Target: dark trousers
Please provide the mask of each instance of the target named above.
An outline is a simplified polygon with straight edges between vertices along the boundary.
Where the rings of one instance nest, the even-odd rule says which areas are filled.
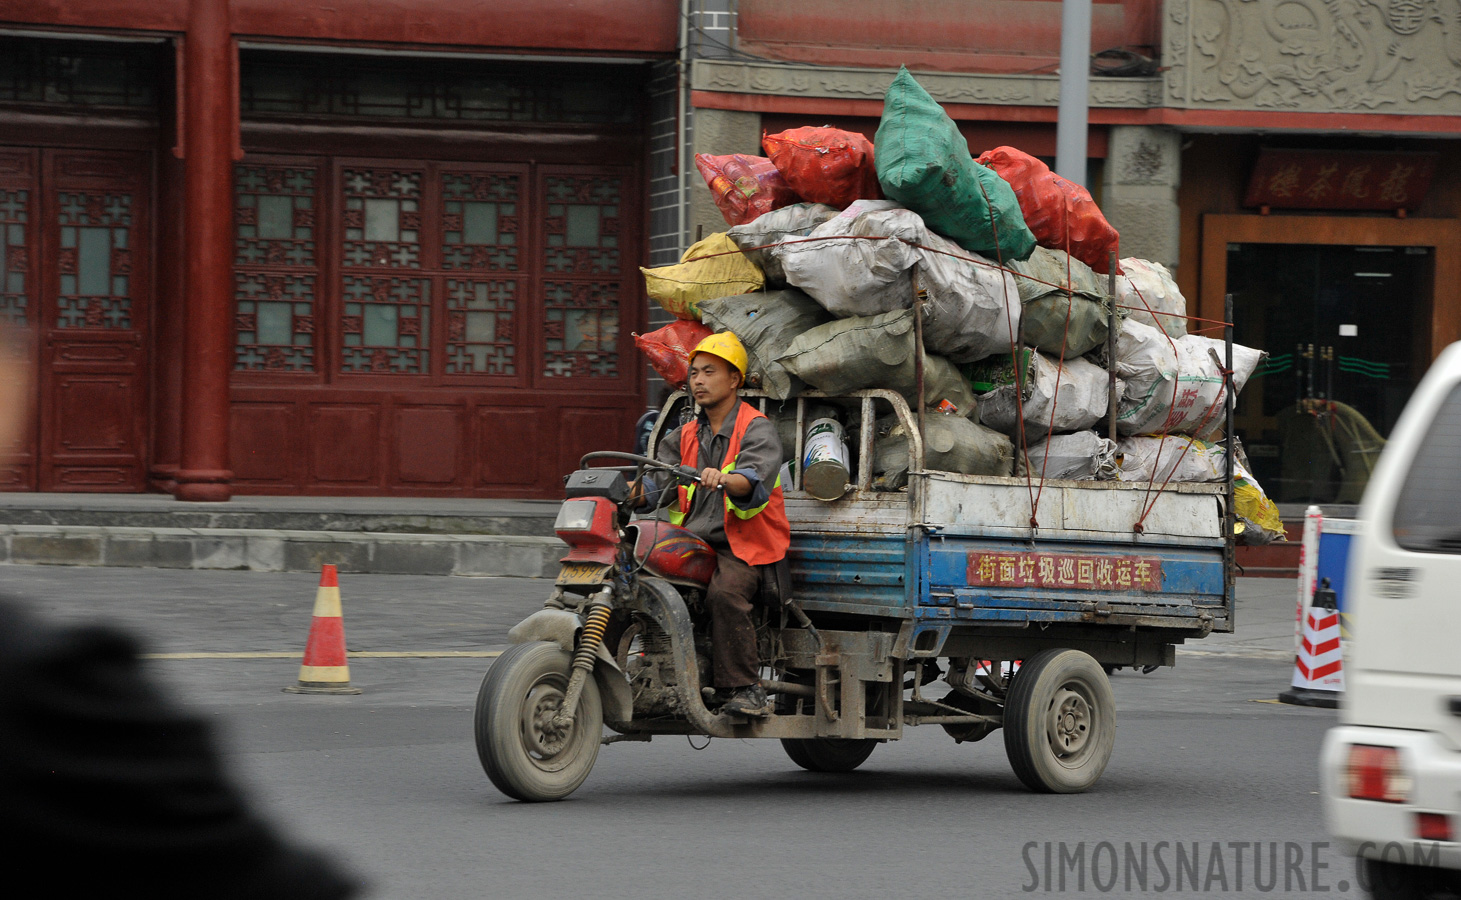
[[[756,637],[751,617],[752,604],[759,590],[761,578],[759,570],[736,557],[727,549],[718,549],[718,566],[708,586],[706,600],[711,615],[714,683],[717,688],[728,689],[751,685],[758,681],[759,671]]]

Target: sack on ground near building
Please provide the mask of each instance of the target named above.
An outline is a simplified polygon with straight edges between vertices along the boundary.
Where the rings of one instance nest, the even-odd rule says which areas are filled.
[[[929,230],[918,215],[889,201],[858,201],[810,233],[816,240],[779,247],[772,254],[789,282],[801,288],[837,316],[867,316],[912,307],[913,271],[916,266],[919,288],[928,297],[924,309],[925,348],[960,363],[980,359],[1009,346],[1012,334],[1018,334],[1020,307],[1012,276]]]
[[[935,414],[926,416],[924,430],[925,469],[970,475],[1007,476],[1012,473],[1014,450],[1008,437],[982,425],[959,416]],[[875,490],[897,490],[906,484],[909,467],[908,439],[902,425],[898,424],[876,438],[874,457]]]
[[[1023,421],[1026,446],[1044,441],[1048,435],[1089,429],[1107,413],[1109,397],[1109,380],[1107,371],[1083,358],[1072,358],[1063,362],[1035,353],[1024,381]],[[980,422],[1002,433],[1018,437],[1020,411],[1016,386],[1012,381],[978,397]]]
[[[681,319],[645,335],[633,334],[635,346],[647,356],[650,364],[672,389],[678,390],[684,387],[687,381],[688,355],[700,341],[712,334],[712,329],[698,322]]]
[[[1173,338],[1187,335],[1187,303],[1167,268],[1161,264],[1133,257],[1120,260],[1123,272],[1117,279],[1116,303],[1127,318],[1164,331]]]
[[[1116,373],[1124,384],[1118,412],[1118,431],[1130,435],[1189,434],[1208,438],[1223,425],[1223,380],[1220,363],[1224,358],[1224,342],[1197,335],[1171,339],[1153,327],[1127,319],[1116,343]],[[1233,346],[1234,387],[1239,392],[1267,353],[1237,344]]]
[[[901,310],[876,316],[839,319],[816,327],[796,337],[780,360],[786,369],[813,387],[834,394],[869,388],[888,389],[902,394],[912,405],[916,403],[915,346],[913,314],[912,310]],[[975,413],[975,398],[967,383],[952,363],[941,357],[924,354],[924,406],[935,407],[947,399],[961,417]]]
[[[873,143],[862,134],[829,127],[808,126],[789,130],[773,135],[763,135],[763,147],[792,189],[808,201],[844,207],[859,199],[878,199],[882,197],[875,168]]]
[[[999,175],[975,162],[958,127],[904,67],[886,92],[883,116],[875,138],[878,148],[876,163],[878,177],[885,195],[920,214],[930,228],[970,251],[1003,261],[1026,258],[1037,243],[1024,221],[1013,189]]]
[[[760,270],[744,256],[725,233],[716,233],[694,244],[686,251],[677,265],[655,268],[640,268],[646,280],[647,293],[668,312],[680,319],[699,319],[698,303],[702,300],[760,290],[764,284],[764,277]]]
[[[1118,440],[1118,453],[1121,458],[1120,480],[1129,482],[1182,483],[1199,483],[1222,482],[1225,477],[1225,458],[1222,446],[1184,435],[1169,435],[1164,437],[1150,436],[1130,436]]]
[[[763,271],[768,286],[778,287],[787,285],[785,275],[771,248],[783,241],[792,241],[808,237],[815,228],[838,214],[838,209],[827,204],[797,203],[765,214],[751,222],[731,228],[726,233],[749,260]]]
[[[1110,272],[1110,254],[1118,249],[1119,234],[1107,221],[1087,189],[1057,175],[1042,161],[1013,147],[1003,146],[982,153],[977,162],[1001,176],[1014,189],[1025,223],[1040,245],[1065,251],[1087,264],[1096,272],[1105,274]]]
[[[1008,263],[1023,300],[1021,331],[1022,341],[1058,358],[1070,358],[1082,355],[1106,343],[1109,327],[1110,301],[1103,287],[1103,279],[1083,262],[1061,251],[1038,247],[1027,260]]]
[[[1054,435],[1045,441],[1032,447],[1027,451],[1025,465],[1016,469],[1016,475],[1028,475],[1033,478],[1076,480],[1117,480],[1120,472],[1115,459],[1117,447],[1116,443],[1091,431],[1082,431],[1071,434]]]
[[[786,351],[795,337],[834,318],[821,305],[800,290],[790,288],[707,300],[699,304],[703,322],[716,331],[730,331],[739,338],[747,351],[748,361],[747,385],[760,390],[775,399],[784,400],[796,395],[805,384],[789,372],[778,360]]]
[[[747,223],[770,211],[798,202],[799,198],[769,158],[736,154],[721,156],[695,154],[695,163],[712,194],[713,200],[727,222],[733,226]]]

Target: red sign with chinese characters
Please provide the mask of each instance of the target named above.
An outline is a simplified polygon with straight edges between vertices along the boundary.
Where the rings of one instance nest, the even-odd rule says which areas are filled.
[[[1247,189],[1244,206],[1301,209],[1349,209],[1380,210],[1415,209],[1420,205],[1430,185],[1437,161],[1436,153],[1364,153],[1263,149],[1260,153]]]
[[[1135,591],[1161,591],[1163,580],[1161,559],[1156,557],[1087,555],[1016,551],[1006,552],[971,551],[968,555],[968,585],[985,587],[1034,587],[1058,589]]]

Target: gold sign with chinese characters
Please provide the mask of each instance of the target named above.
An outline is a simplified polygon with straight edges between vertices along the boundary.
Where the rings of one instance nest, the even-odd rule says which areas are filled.
[[[1162,560],[1155,557],[1090,555],[1016,551],[999,552],[971,551],[968,555],[968,584],[972,587],[1033,587],[1071,590],[1160,591],[1163,583]]]
[[[1248,185],[1244,206],[1296,209],[1413,210],[1420,205],[1430,185],[1437,161],[1435,153],[1377,153],[1265,149],[1260,152]]]

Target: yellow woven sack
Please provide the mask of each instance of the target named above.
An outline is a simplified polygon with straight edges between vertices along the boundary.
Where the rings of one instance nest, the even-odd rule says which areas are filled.
[[[715,233],[690,246],[677,265],[654,268],[640,268],[644,275],[648,294],[668,312],[681,319],[700,320],[699,303],[704,300],[759,291],[764,285],[764,273],[741,253],[734,242],[724,233]]]

